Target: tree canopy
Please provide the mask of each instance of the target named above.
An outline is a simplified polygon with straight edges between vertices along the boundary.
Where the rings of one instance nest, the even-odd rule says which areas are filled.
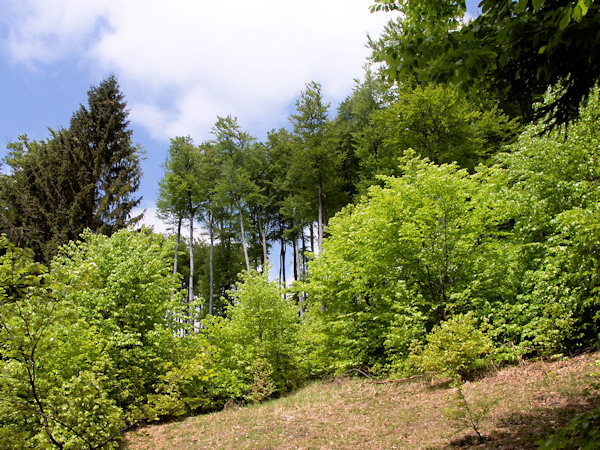
[[[373,44],[375,59],[387,63],[386,76],[393,81],[416,77],[419,82],[452,82],[474,97],[488,95],[498,100],[505,111],[526,121],[544,117],[548,126],[563,125],[578,117],[579,106],[600,78],[600,40],[597,31],[600,26],[600,9],[594,0],[484,0],[480,2],[481,14],[472,19],[465,16],[466,4],[465,0],[378,0],[371,10],[396,10],[402,13],[398,20],[390,22],[382,38]],[[532,109],[533,103],[540,100],[550,84],[558,87],[556,96],[552,102],[537,110]]]

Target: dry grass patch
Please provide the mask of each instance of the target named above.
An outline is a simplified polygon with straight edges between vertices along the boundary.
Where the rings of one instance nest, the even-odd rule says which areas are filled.
[[[123,445],[130,449],[275,448],[279,449],[324,448],[448,448],[465,447],[514,449],[535,448],[535,442],[564,424],[576,413],[590,409],[598,397],[597,393],[587,389],[592,383],[592,373],[598,369],[593,363],[600,355],[596,353],[563,361],[529,363],[494,372],[479,380],[465,384],[462,390],[470,406],[487,405],[488,409],[477,427],[485,439],[482,443],[466,424],[458,425],[453,416],[460,415],[460,407],[456,401],[456,390],[443,383],[433,383],[427,380],[404,382],[377,382],[361,379],[339,379],[314,383],[287,397],[260,404],[190,418],[177,422],[145,427],[127,435]]]

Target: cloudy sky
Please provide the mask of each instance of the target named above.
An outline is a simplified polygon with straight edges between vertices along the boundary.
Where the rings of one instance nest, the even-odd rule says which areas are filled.
[[[335,105],[351,92],[354,78],[359,77],[369,52],[366,47],[367,33],[377,36],[390,16],[369,13],[370,0],[257,0],[251,1],[155,0],[0,0],[0,91],[2,95],[0,115],[0,151],[4,157],[6,144],[26,132],[33,140],[48,137],[47,128],[67,127],[71,114],[86,100],[87,90],[111,73],[116,74],[128,103],[134,140],[145,148],[144,175],[141,190],[146,208],[152,208],[170,137],[190,135],[199,142],[210,138],[210,130],[217,116],[230,114],[238,117],[241,126],[262,140],[270,129],[287,126],[287,117],[293,110],[295,100],[307,81],[315,80],[322,84],[326,98]]]
[[[0,156],[6,155],[5,146],[26,132],[32,140],[48,137],[48,128],[68,127],[70,117],[87,98],[87,90],[113,72],[117,76],[128,103],[134,138],[146,151],[141,190],[150,221],[157,188],[170,138],[180,135],[190,135],[198,142],[211,138],[210,130],[218,115],[235,115],[244,129],[262,140],[271,129],[288,125],[287,118],[294,108],[295,99],[309,80],[322,83],[325,97],[334,107],[351,92],[354,78],[360,77],[369,52],[366,46],[367,34],[377,37],[391,16],[384,13],[369,13],[370,0],[229,0],[0,0]]]

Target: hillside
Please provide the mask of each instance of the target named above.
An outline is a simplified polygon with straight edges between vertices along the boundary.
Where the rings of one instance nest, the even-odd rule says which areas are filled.
[[[485,440],[481,442],[470,425],[461,420],[466,410],[464,403],[459,400],[458,391],[445,383],[428,380],[388,381],[348,378],[316,382],[284,398],[239,408],[235,406],[219,412],[165,424],[144,427],[128,434],[123,445],[129,449],[252,448],[451,448],[463,447],[516,449],[536,448],[535,442],[565,424],[576,414],[598,405],[598,391],[589,388],[598,385],[598,363],[600,352],[557,361],[525,362],[518,366],[492,371],[480,379],[464,384],[463,392],[474,415],[482,415],[477,427]]]

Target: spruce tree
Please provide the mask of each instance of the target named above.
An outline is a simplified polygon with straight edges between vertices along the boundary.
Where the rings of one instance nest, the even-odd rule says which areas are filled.
[[[88,108],[82,105],[72,117],[70,131],[76,141],[78,150],[86,165],[85,169],[88,176],[86,190],[88,194],[88,202],[84,220],[89,228],[109,235],[120,229],[137,222],[140,217],[130,218],[131,211],[140,203],[141,197],[133,196],[139,186],[141,175],[139,147],[133,145],[131,137],[132,132],[129,128],[128,113],[124,96],[121,92],[115,76],[111,75],[100,83],[97,87],[92,87],[88,92]]]
[[[16,245],[32,248],[36,255],[36,259],[47,262],[53,257],[60,245],[75,239],[87,228],[99,233],[110,234],[136,222],[139,218],[129,218],[132,210],[142,199],[134,196],[141,178],[140,151],[131,141],[131,131],[128,127],[126,103],[114,76],[111,76],[88,92],[88,108],[83,106],[72,116],[70,128],[53,131],[47,140],[31,141],[25,136],[8,145],[11,151],[5,160],[12,173],[0,177],[0,203],[2,207],[1,231],[6,232]]]

